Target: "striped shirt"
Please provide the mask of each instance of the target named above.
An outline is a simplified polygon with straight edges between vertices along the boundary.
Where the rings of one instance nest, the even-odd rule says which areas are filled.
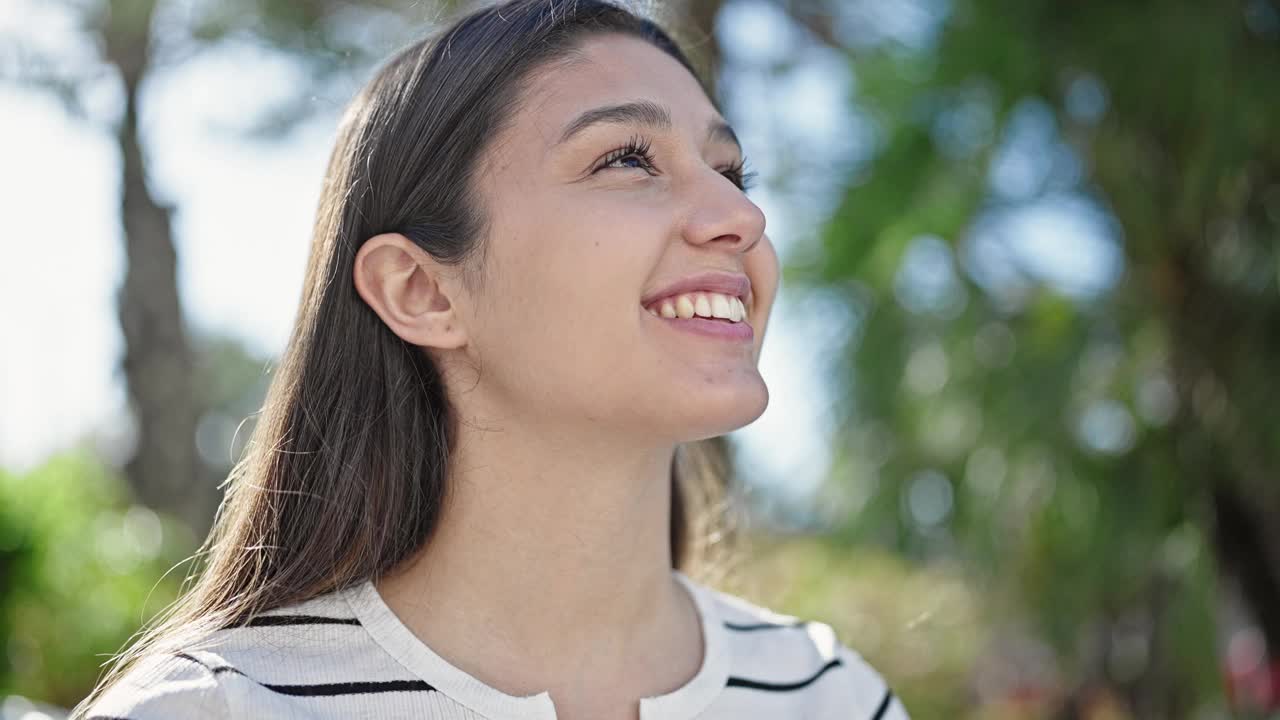
[[[507,695],[462,671],[420,641],[388,607],[370,581],[260,615],[245,626],[219,631],[216,646],[148,659],[136,665],[89,709],[90,719],[127,718],[134,720],[256,718],[424,718],[428,720],[556,720],[556,710],[548,691],[528,696]],[[698,609],[705,652],[695,676],[671,693],[639,699],[639,720],[737,720],[802,718],[808,720],[907,720],[907,713],[880,675],[856,652],[840,642],[829,625],[777,613],[694,581],[678,570],[671,571],[689,591]]]

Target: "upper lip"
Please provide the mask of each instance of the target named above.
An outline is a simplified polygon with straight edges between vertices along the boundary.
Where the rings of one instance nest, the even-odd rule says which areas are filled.
[[[652,292],[643,299],[641,304],[646,307],[654,301],[679,294],[699,291],[714,292],[738,297],[746,306],[751,287],[750,279],[745,275],[711,271],[687,276],[661,289]]]

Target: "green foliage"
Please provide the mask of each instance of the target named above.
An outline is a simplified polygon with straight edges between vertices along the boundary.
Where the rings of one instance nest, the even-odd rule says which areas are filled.
[[[966,706],[969,678],[983,646],[991,639],[990,618],[983,612],[981,596],[955,567],[917,568],[891,554],[869,548],[850,549],[817,537],[772,537],[755,535],[745,585],[740,591],[746,597],[774,610],[831,624],[840,640],[863,656],[882,674],[916,718],[955,717],[956,710]]]
[[[23,475],[0,470],[0,648],[0,696],[16,693],[69,708],[86,695],[96,681],[101,666],[150,616],[175,599],[182,568],[157,581],[194,546],[194,537],[181,525],[130,502],[124,480],[86,451],[76,450],[56,456]]]
[[[1280,18],[1271,2],[1003,3],[992,0],[957,0],[932,44],[915,50],[887,45],[851,51],[860,107],[876,119],[881,143],[867,165],[856,169],[809,262],[788,269],[795,283],[843,292],[858,323],[841,352],[847,373],[834,467],[822,500],[847,546],[874,540],[922,562],[964,561],[969,576],[1033,622],[1026,634],[1048,641],[1057,658],[1064,707],[1099,687],[1112,689],[1138,717],[1184,717],[1222,705],[1216,615],[1223,535],[1250,527],[1221,524],[1213,515],[1224,493],[1247,499],[1244,518],[1265,529],[1280,510],[1280,442],[1274,415],[1280,399],[1274,368],[1280,365],[1280,153],[1272,136],[1280,113],[1280,47],[1276,27],[1249,21],[1250,12]],[[1087,290],[1066,287],[995,228],[1002,216],[1067,197],[1096,213],[1120,274]],[[1263,530],[1231,539],[1232,568],[1252,579],[1244,599],[1263,626],[1280,629],[1275,605],[1255,589],[1280,580],[1275,533]],[[998,188],[989,178],[1012,151],[1020,163],[1046,165],[1045,174]],[[1029,147],[1010,150],[1024,119],[1034,116],[1043,134]],[[1054,257],[1073,260],[1075,236],[1063,232]]]

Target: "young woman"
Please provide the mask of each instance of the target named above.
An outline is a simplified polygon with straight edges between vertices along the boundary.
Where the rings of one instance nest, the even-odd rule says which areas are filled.
[[[824,624],[783,616],[691,579],[718,510],[702,442],[750,423],[769,400],[756,363],[779,279],[763,213],[746,195],[742,149],[681,50],[654,22],[598,0],[517,0],[472,13],[395,56],[354,100],[341,124],[323,191],[300,311],[247,454],[235,470],[207,550],[207,566],[179,603],[126,654],[77,715],[118,718],[400,718],[524,720],[902,719],[906,714],[879,675]]]

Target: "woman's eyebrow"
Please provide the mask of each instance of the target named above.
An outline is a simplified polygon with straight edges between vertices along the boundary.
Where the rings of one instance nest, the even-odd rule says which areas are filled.
[[[584,112],[567,125],[560,138],[553,146],[561,145],[589,127],[598,124],[640,125],[661,130],[670,130],[672,123],[671,115],[664,106],[648,100],[640,100],[620,104],[601,106]],[[707,139],[732,143],[741,150],[741,145],[733,129],[722,118],[714,117],[708,125]]]

